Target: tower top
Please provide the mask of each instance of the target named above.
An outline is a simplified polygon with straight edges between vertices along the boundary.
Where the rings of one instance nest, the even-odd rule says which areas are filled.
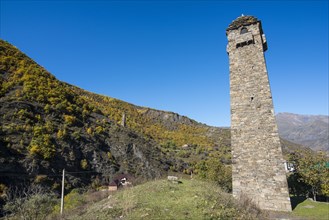
[[[243,26],[246,26],[260,22],[256,17],[252,16],[246,16],[242,14],[242,15],[233,21],[232,22],[226,30],[226,32],[230,31],[231,30],[237,29]]]

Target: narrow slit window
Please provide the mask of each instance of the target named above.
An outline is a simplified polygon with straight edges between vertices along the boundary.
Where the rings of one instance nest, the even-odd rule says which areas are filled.
[[[240,34],[244,34],[248,32],[248,29],[244,27],[243,27],[240,32]]]
[[[253,41],[251,40],[250,39],[247,43],[248,45],[253,44]]]

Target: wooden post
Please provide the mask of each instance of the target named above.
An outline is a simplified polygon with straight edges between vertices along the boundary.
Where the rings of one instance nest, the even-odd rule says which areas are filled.
[[[62,185],[61,200],[61,206],[60,213],[62,216],[64,209],[64,190],[65,176],[65,169],[63,169],[62,181]]]

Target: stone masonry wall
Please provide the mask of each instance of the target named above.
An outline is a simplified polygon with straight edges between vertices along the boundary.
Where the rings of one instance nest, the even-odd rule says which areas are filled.
[[[265,36],[262,32],[261,22],[257,22],[231,30],[227,30],[228,43],[227,47],[227,51],[229,55],[230,69],[231,123],[231,140],[233,159],[233,195],[236,197],[244,195],[252,199],[262,209],[281,211],[291,211],[291,207],[286,177],[279,136],[274,114],[272,99],[264,56],[264,52],[267,48]],[[240,34],[241,28],[245,27],[249,30],[247,33]]]

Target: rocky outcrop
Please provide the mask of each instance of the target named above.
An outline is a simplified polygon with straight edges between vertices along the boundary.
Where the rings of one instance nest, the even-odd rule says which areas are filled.
[[[162,111],[151,109],[144,109],[146,110],[142,111],[142,115],[143,115],[151,119],[153,122],[160,123],[170,130],[174,130],[179,124],[190,125],[198,125],[199,123],[185,116],[182,116],[176,113],[170,112]]]

